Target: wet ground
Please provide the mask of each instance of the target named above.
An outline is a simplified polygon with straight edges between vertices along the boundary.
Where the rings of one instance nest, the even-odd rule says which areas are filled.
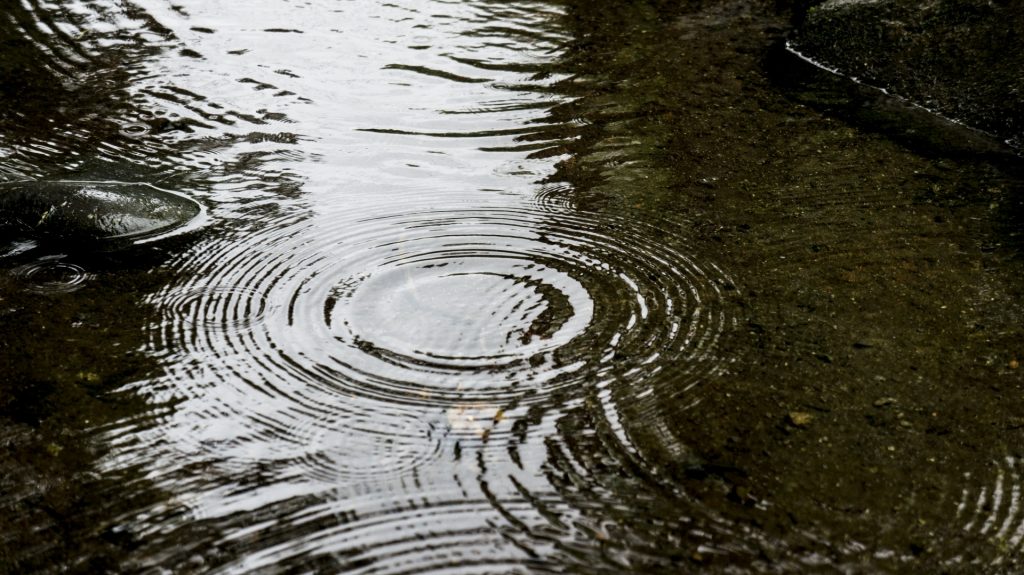
[[[1019,165],[982,136],[920,121],[892,102],[825,85],[778,52],[793,17],[784,6],[754,1],[662,2],[488,1],[385,3],[372,1],[132,2],[11,2],[0,18],[0,178],[147,183],[199,201],[208,211],[203,227],[138,245],[78,243],[8,231],[0,260],[0,467],[0,566],[8,572],[281,573],[680,573],[1015,573],[1022,569],[1024,458],[1021,216],[1024,199]]]

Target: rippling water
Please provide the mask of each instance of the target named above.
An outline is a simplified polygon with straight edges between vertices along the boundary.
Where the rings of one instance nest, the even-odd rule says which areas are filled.
[[[9,272],[3,292],[52,299],[51,319],[113,339],[82,348],[71,329],[69,358],[24,368],[26,382],[53,368],[59,383],[113,405],[82,423],[93,443],[77,449],[46,438],[39,449],[93,459],[77,486],[118,502],[86,530],[113,548],[114,570],[153,572],[350,572],[354,573],[667,572],[719,565],[724,572],[788,571],[833,563],[898,565],[918,554],[863,542],[872,536],[839,486],[811,497],[853,535],[803,512],[797,469],[807,446],[791,438],[807,410],[820,421],[849,408],[799,394],[836,381],[821,397],[899,374],[902,367],[849,368],[855,383],[804,367],[850,362],[827,346],[854,330],[856,350],[882,346],[862,326],[904,304],[882,298],[882,312],[809,319],[779,309],[839,308],[833,286],[888,281],[878,262],[894,260],[912,287],[948,280],[930,267],[942,235],[888,220],[871,229],[861,205],[939,222],[923,203],[885,193],[876,170],[849,189],[818,175],[824,164],[842,175],[848,141],[823,164],[784,163],[771,153],[806,158],[844,136],[816,125],[824,143],[788,137],[789,150],[752,151],[771,129],[748,135],[741,115],[764,115],[779,135],[795,122],[776,97],[744,98],[748,52],[696,52],[684,72],[701,78],[619,77],[654,57],[608,31],[622,21],[631,43],[653,26],[682,54],[693,54],[703,37],[726,46],[722,34],[772,35],[777,20],[736,1],[686,17],[661,18],[658,3],[614,7],[620,18],[596,18],[575,3],[555,1],[248,1],[24,2],[1,16],[8,80],[1,95],[21,104],[0,116],[0,175],[4,180],[143,181],[197,200],[208,214],[178,235],[125,251],[123,246],[83,250],[19,235],[0,257]],[[935,510],[895,514],[893,531],[945,517],[968,545],[995,535],[1003,544],[996,566],[1020,548],[1019,459],[998,449],[971,473],[955,466],[899,492],[913,499],[937,494]],[[760,481],[723,451],[782,461]],[[717,120],[736,132],[734,166],[721,159]],[[719,107],[710,112],[674,103],[676,85]],[[763,228],[739,222],[764,206],[775,211]],[[938,170],[915,158],[905,172],[926,179]],[[816,271],[825,279],[813,289],[786,283]],[[825,196],[792,180],[801,176],[834,188]],[[917,325],[891,329],[918,349]],[[943,565],[970,565],[973,558],[953,552],[941,556]],[[48,497],[12,490],[5,505]],[[946,408],[905,408],[899,422]],[[876,241],[877,251],[843,243],[843,236]],[[797,233],[801,210],[822,212]],[[1002,274],[987,289],[1006,300]],[[704,158],[692,170],[673,167],[684,158]],[[11,308],[34,309],[38,300],[14,299]],[[734,230],[732,249],[721,248],[724,229]]]
[[[137,564],[190,562],[232,572],[302,565],[355,571],[509,570],[560,563],[554,550],[578,538],[584,545],[565,554],[596,554],[608,528],[578,515],[544,462],[567,413],[593,413],[609,431],[592,456],[626,457],[634,450],[618,419],[617,401],[651,394],[667,381],[688,396],[727,362],[715,351],[719,336],[733,324],[718,301],[731,279],[667,230],[619,216],[570,209],[564,187],[541,185],[579,128],[550,118],[547,110],[567,100],[553,88],[567,77],[551,66],[569,38],[561,26],[563,8],[541,2],[426,2],[410,7],[369,1],[341,3],[95,3],[25,10],[24,34],[43,34],[54,73],[64,77],[109,76],[97,94],[80,95],[72,85],[67,98],[95,98],[96,116],[70,119],[58,147],[31,133],[15,144],[25,164],[8,164],[12,177],[45,177],[42,166],[135,180],[140,174],[206,203],[212,220],[191,247],[168,262],[177,277],[148,298],[154,316],[146,350],[160,358],[163,375],[127,386],[166,410],[133,426],[115,425],[108,433],[114,448],[102,463],[109,472],[137,467],[181,509],[168,516],[146,509],[125,525],[150,550]],[[39,290],[73,289],[90,278],[73,265],[47,259],[17,272]],[[194,556],[189,534],[197,523],[214,525],[213,547]],[[86,159],[70,138],[103,136]],[[218,547],[239,549],[217,557]]]

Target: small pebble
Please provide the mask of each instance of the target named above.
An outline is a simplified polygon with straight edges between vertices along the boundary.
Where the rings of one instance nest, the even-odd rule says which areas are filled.
[[[792,426],[803,428],[807,427],[813,421],[813,415],[809,413],[793,411],[787,415],[787,420]]]
[[[873,405],[876,407],[881,407],[889,405],[895,403],[897,399],[890,397],[884,397],[875,401]]]

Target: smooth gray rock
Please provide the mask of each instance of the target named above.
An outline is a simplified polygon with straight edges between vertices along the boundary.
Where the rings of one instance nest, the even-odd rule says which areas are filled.
[[[993,134],[1019,150],[1024,147],[1024,2],[1017,0],[829,0],[809,10],[792,43],[801,54],[844,75],[883,89],[942,115]]]
[[[201,206],[189,198],[142,183],[63,181],[23,181],[0,183],[0,228],[10,233],[65,240],[90,241],[124,240],[133,241],[166,233],[187,224],[202,212]]]

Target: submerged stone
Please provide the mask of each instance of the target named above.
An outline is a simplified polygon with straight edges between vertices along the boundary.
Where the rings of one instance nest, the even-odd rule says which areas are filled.
[[[829,0],[809,10],[793,43],[801,54],[842,74],[881,88],[940,114],[998,136],[1019,150],[1024,144],[1024,49],[1024,3],[992,0],[937,0],[930,2],[915,0]]]
[[[0,228],[6,232],[66,240],[138,240],[163,234],[185,225],[201,214],[201,206],[189,198],[143,183],[64,181],[24,181],[0,183]]]

